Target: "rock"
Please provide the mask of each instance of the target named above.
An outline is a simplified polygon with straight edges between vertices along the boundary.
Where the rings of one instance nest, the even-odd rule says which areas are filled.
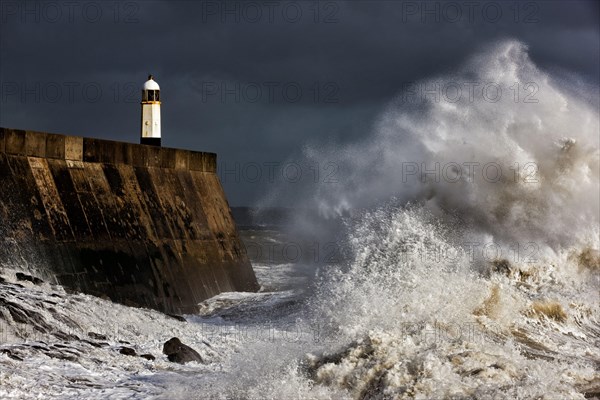
[[[70,354],[65,352],[55,351],[50,351],[44,353],[46,356],[57,359],[62,360],[74,362],[78,360],[78,356]]]
[[[178,363],[182,364],[193,361],[203,362],[200,354],[190,347],[184,344],[177,338],[173,337],[164,344],[163,349],[163,354],[167,354],[169,361]]]
[[[64,341],[80,341],[80,339],[77,335],[69,334],[62,332],[53,332],[54,336]]]
[[[137,354],[135,350],[131,348],[127,347],[123,347],[120,349],[120,353],[125,355],[132,356],[136,356]]]
[[[23,358],[20,357],[12,352],[11,351],[10,349],[4,348],[2,349],[0,349],[0,353],[4,353],[5,354],[12,359],[19,361],[23,361]]]
[[[182,316],[174,314],[165,314],[168,316],[182,322],[187,322],[187,320]]]
[[[16,279],[20,281],[28,281],[33,283],[37,285],[43,283],[43,280],[40,279],[36,277],[19,272],[17,272],[16,275]]]
[[[143,354],[139,356],[148,360],[153,361],[155,360],[155,357],[151,354]]]
[[[88,336],[93,339],[100,340],[108,340],[106,336],[104,335],[93,332],[88,332]]]
[[[14,321],[18,323],[30,325],[42,333],[52,332],[55,328],[49,323],[46,320],[42,314],[31,309],[25,307],[25,304],[20,302],[11,302],[0,296],[0,305],[7,309]]]
[[[98,348],[102,347],[101,343],[97,342],[94,342],[89,340],[82,339],[81,341],[84,343],[88,344],[94,347]]]

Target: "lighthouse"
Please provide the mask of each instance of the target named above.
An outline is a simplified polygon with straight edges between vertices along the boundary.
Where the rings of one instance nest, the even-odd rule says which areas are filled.
[[[152,75],[149,75],[148,80],[144,83],[142,91],[142,99],[141,104],[142,108],[141,129],[141,138],[140,143],[148,145],[161,146],[161,140],[160,93],[160,87],[154,80]]]

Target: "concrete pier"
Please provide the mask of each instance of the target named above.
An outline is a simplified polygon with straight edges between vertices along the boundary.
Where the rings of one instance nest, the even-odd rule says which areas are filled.
[[[72,290],[105,297],[124,304],[153,308],[169,313],[193,313],[199,302],[224,291],[256,291],[258,285],[244,248],[238,236],[231,212],[216,172],[216,154],[165,148],[64,135],[0,128],[0,266],[23,270]]]

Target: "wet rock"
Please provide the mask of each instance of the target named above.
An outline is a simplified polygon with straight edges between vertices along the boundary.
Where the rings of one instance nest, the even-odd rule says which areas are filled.
[[[42,333],[45,333],[53,331],[53,327],[45,319],[42,314],[33,310],[26,308],[24,304],[20,304],[6,300],[0,295],[0,305],[6,308],[15,322],[23,324],[28,324],[32,326],[38,331]]]
[[[199,362],[203,362],[200,354],[190,347],[184,344],[177,338],[173,337],[164,344],[163,349],[163,354],[167,354],[169,361],[178,363],[183,364],[189,362],[195,361]]]
[[[37,285],[38,285],[44,282],[40,279],[36,277],[19,272],[17,272],[16,275],[16,279],[20,281],[28,281],[33,283]]]
[[[100,340],[108,340],[106,336],[104,335],[93,332],[88,332],[88,336],[93,339]]]
[[[466,373],[471,376],[476,375],[484,371],[484,369],[482,368],[476,368],[474,369],[466,372]]]
[[[94,342],[89,340],[83,339],[82,338],[82,343],[85,343],[97,348],[103,347],[102,346],[102,344],[98,342]]]
[[[80,341],[80,339],[77,335],[71,334],[66,333],[58,331],[56,331],[52,334],[57,338],[67,342],[72,341]]]
[[[148,360],[153,361],[155,360],[155,357],[151,354],[143,354],[139,356]]]
[[[66,315],[59,313],[57,313],[53,315],[56,320],[63,323],[68,326],[71,330],[76,331],[82,330],[82,328],[73,319]]]
[[[78,349],[73,347],[65,346],[58,347],[57,345],[52,345],[51,347],[55,350],[57,350],[65,353],[69,353],[77,356],[81,355],[81,351]]]
[[[23,361],[23,358],[22,358],[15,354],[9,349],[0,349],[0,353],[2,353],[6,354],[9,358],[19,361]]]
[[[78,360],[78,356],[65,351],[48,351],[50,352],[45,352],[43,353],[49,357],[61,360],[69,361],[74,362]]]
[[[45,346],[37,344],[27,344],[27,346],[33,349],[45,351],[49,351],[49,348]]]
[[[185,318],[179,315],[173,314],[165,314],[168,316],[182,322],[187,322]]]
[[[119,352],[122,354],[130,356],[136,356],[137,354],[135,350],[131,348],[127,347],[122,347]]]

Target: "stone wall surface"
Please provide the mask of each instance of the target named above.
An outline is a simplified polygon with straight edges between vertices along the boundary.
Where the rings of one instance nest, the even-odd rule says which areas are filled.
[[[153,308],[169,313],[194,313],[199,302],[224,291],[256,291],[258,284],[242,243],[239,238],[226,198],[216,172],[216,158],[214,154],[46,133],[0,128],[0,266],[24,270],[69,289],[108,298],[125,304]]]

